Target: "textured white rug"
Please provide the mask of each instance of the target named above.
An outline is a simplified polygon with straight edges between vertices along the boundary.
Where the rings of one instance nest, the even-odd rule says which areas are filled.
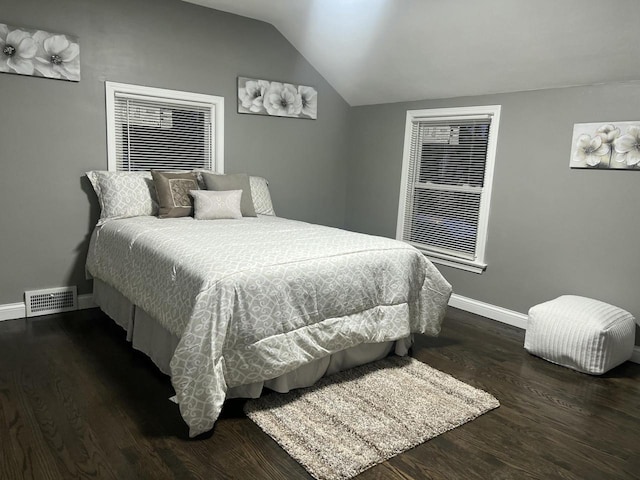
[[[246,403],[245,412],[259,427],[275,440],[315,478],[323,480],[349,479],[367,469],[438,435],[461,425],[499,406],[499,402],[491,395],[409,357],[389,357],[383,360],[324,378],[314,386],[282,394],[269,394]]]

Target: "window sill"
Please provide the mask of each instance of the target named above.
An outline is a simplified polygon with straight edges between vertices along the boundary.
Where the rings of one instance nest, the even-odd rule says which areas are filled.
[[[425,256],[434,263],[443,265],[471,272],[478,274],[482,274],[488,265],[481,262],[462,259],[442,254],[436,254],[432,252],[421,251]]]

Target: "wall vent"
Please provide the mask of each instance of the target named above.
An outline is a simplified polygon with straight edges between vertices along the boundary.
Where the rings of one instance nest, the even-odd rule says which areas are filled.
[[[65,287],[28,291],[25,292],[26,315],[28,317],[64,312],[78,309],[77,290],[75,286]]]

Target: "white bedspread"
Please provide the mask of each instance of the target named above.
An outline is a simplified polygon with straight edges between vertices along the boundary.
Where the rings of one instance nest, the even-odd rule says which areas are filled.
[[[182,415],[194,436],[211,429],[221,410],[227,388],[276,377],[313,360],[358,344],[395,340],[413,333],[438,334],[452,288],[430,262],[416,249],[399,241],[273,217],[262,216],[237,220],[198,221],[191,218],[163,219],[140,217],[110,221],[97,229],[92,239],[87,260],[87,271],[115,288],[181,339],[171,362],[172,380]]]

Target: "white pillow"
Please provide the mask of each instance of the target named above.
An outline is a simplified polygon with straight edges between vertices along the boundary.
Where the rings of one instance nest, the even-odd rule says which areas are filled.
[[[194,218],[198,220],[233,219],[242,218],[241,205],[242,190],[215,191],[211,190],[193,190],[189,192],[194,197]]]
[[[150,172],[125,172],[91,171],[86,173],[96,193],[101,207],[101,216],[97,225],[102,224],[109,219],[157,215],[158,211],[158,204],[154,185]]]
[[[268,181],[261,177],[250,176],[250,182],[251,192],[253,200],[255,211],[257,214],[270,215],[275,216],[275,212],[272,203],[268,186]]]

